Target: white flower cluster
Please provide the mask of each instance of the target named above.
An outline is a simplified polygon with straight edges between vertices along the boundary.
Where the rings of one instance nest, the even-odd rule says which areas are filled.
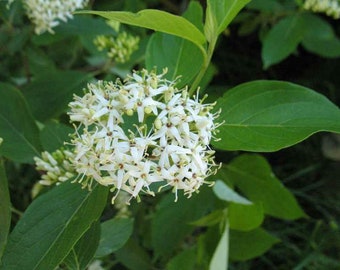
[[[40,179],[39,184],[44,185],[51,185],[55,183],[62,182],[66,181],[75,176],[76,174],[73,167],[69,161],[73,159],[74,157],[73,153],[69,151],[63,149],[59,149],[51,154],[46,151],[42,153],[41,157],[36,157],[34,158],[36,165],[36,169],[43,172],[41,180]]]
[[[119,191],[123,190],[130,194],[130,198],[138,198],[141,191],[154,196],[151,185],[161,181],[161,187],[171,186],[177,198],[177,191],[182,189],[189,198],[203,183],[207,183],[206,178],[215,172],[218,166],[214,162],[214,152],[208,146],[217,126],[213,121],[218,117],[218,113],[211,113],[214,104],[204,104],[197,97],[193,99],[189,98],[186,89],[179,90],[174,87],[174,83],[163,78],[165,72],[159,75],[144,70],[139,73],[134,73],[122,84],[119,80],[115,83],[100,81],[94,84],[89,84],[87,91],[82,97],[74,96],[74,101],[69,104],[71,109],[69,114],[71,121],[80,123],[71,141],[75,148],[73,166],[80,176],[75,180],[90,188],[94,180],[103,185],[112,187],[111,191],[118,191],[111,201],[113,202]]]
[[[329,16],[333,17],[335,19],[339,19],[340,17],[340,5],[339,0],[306,0],[304,3],[303,8],[307,10],[312,10],[310,11],[324,13]]]
[[[54,34],[53,28],[59,25],[60,21],[66,22],[69,19],[73,19],[72,13],[77,9],[84,8],[87,4],[89,0],[33,0],[25,0],[24,3],[26,9],[26,13],[35,26],[35,31],[37,34],[41,34],[47,31]]]
[[[101,35],[96,37],[94,43],[100,51],[106,49],[108,57],[112,59],[118,63],[123,63],[127,62],[130,58],[133,52],[138,49],[139,41],[140,40],[138,36],[134,36],[125,32],[121,32],[116,37]]]

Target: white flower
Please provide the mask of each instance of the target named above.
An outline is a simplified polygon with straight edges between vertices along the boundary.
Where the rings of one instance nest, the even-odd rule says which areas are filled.
[[[339,19],[340,17],[340,4],[338,0],[305,0],[304,5],[303,3],[303,8],[307,10],[310,10],[317,13],[320,12],[320,13],[324,13],[329,16],[333,17],[335,19]]]
[[[63,1],[57,0],[25,0],[24,3],[26,10],[26,12],[31,21],[35,24],[35,31],[37,34],[41,34],[47,31],[54,34],[53,28],[59,25],[60,21],[66,22],[69,19],[73,19],[72,13],[77,9],[84,8],[87,4],[89,0],[67,0]]]
[[[69,104],[71,109],[69,113],[71,121],[75,123],[76,132],[72,135],[73,155],[70,159],[72,165],[78,176],[74,181],[90,188],[94,182],[109,187],[111,191],[116,192],[112,199],[112,203],[122,191],[130,195],[127,204],[133,197],[138,199],[141,193],[154,195],[153,185],[158,182],[171,187],[177,200],[179,190],[189,197],[198,190],[202,184],[207,183],[205,179],[214,173],[218,167],[214,161],[214,152],[208,146],[218,125],[213,122],[219,116],[210,112],[213,108],[213,104],[203,104],[203,100],[189,98],[186,89],[177,90],[174,86],[175,82],[169,81],[163,78],[165,73],[159,75],[144,70],[138,73],[134,73],[123,83],[119,81],[115,83],[100,81],[94,84],[89,84],[86,92],[83,97],[74,96],[74,101]],[[54,161],[46,153],[46,159],[50,162],[43,166],[51,172],[49,177],[55,181],[57,172],[53,170]]]

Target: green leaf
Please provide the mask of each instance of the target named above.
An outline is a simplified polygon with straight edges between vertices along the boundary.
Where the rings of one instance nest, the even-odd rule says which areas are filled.
[[[73,133],[74,129],[61,123],[55,122],[56,121],[51,121],[47,123],[46,123],[40,134],[42,144],[45,151],[53,152],[63,146],[64,146],[64,142],[69,140],[69,134]]]
[[[161,33],[154,33],[152,36],[148,44],[146,52],[146,68],[150,70],[157,67],[158,71],[168,67],[168,72],[165,77],[170,80],[178,79],[177,87],[182,87],[189,83],[199,71],[203,62],[203,57],[201,51],[191,43],[181,38]]]
[[[243,232],[235,231],[231,230],[230,235],[230,259],[235,260],[242,261],[251,259],[257,257],[261,255],[267,251],[275,244],[279,242],[279,239],[271,235],[261,228],[256,229],[248,232]]]
[[[219,180],[217,180],[213,188],[213,190],[215,194],[219,199],[230,202],[234,202],[240,204],[249,205],[253,203],[241,196],[233,190],[230,188],[223,182]]]
[[[278,63],[287,57],[296,50],[297,46],[303,39],[306,26],[302,17],[299,13],[286,17],[280,21],[268,32],[263,41],[262,54],[262,58],[265,69],[274,64]]]
[[[95,257],[102,257],[110,254],[119,249],[127,242],[131,235],[133,231],[133,219],[129,218],[114,218],[109,220],[102,223],[101,226],[101,235],[99,245],[95,255]]]
[[[0,150],[0,154],[8,158],[18,162],[32,162],[34,156],[40,155],[41,148],[38,129],[35,123],[29,108],[24,98],[19,90],[7,84],[0,83],[0,136],[3,140]]]
[[[231,229],[246,231],[252,230],[260,226],[262,223],[264,219],[264,212],[263,208],[261,204],[244,205],[233,203],[231,203],[228,208],[228,214],[230,226]]]
[[[215,37],[225,30],[226,28],[231,22],[239,12],[250,0],[208,0],[207,3],[206,17],[205,26],[205,33],[208,40],[211,41]]]
[[[147,47],[145,60],[147,69],[151,70],[156,67],[160,70],[166,68],[169,70],[165,76],[170,80],[174,80],[177,79],[178,83],[175,85],[179,88],[183,87],[189,83],[199,71],[203,63],[203,58],[202,51],[192,43],[182,38],[167,34],[161,33],[154,33],[150,39]],[[196,24],[202,23],[202,9],[198,2],[191,2],[183,17]]]
[[[223,169],[226,173],[228,180],[232,181],[234,185],[238,187],[252,202],[262,205],[264,212],[275,217],[290,220],[305,217],[305,214],[290,191],[284,187],[280,181],[275,177],[268,163],[262,156],[253,154],[245,154],[236,158]]]
[[[33,114],[39,121],[45,121],[58,116],[66,110],[68,103],[72,100],[73,94],[82,94],[83,88],[90,79],[91,78],[88,74],[76,71],[59,71],[53,72],[49,73],[45,73],[40,77],[38,77],[24,88],[23,92],[33,112]]]
[[[197,220],[190,223],[191,224],[197,226],[212,226],[217,224],[221,222],[224,216],[225,215],[223,210],[219,209],[218,209],[203,217]]]
[[[254,81],[239,85],[229,91],[222,97],[218,99],[216,108],[223,108],[219,120],[225,122],[219,127],[221,140],[213,143],[216,148],[227,150],[240,150],[262,152],[276,151],[283,148],[296,144],[317,132],[323,131],[340,132],[340,110],[325,97],[320,94],[309,89],[298,85],[287,82],[273,81]]]
[[[306,32],[304,37],[302,41],[302,44],[306,50],[324,57],[328,57],[332,58],[340,56],[340,40],[335,34],[330,24],[326,21],[322,19],[318,16],[311,14],[304,14],[303,17],[308,28],[306,28]]]
[[[195,227],[189,225],[189,223],[200,218],[213,208],[214,199],[215,199],[211,190],[207,189],[202,189],[198,195],[194,195],[189,199],[179,196],[178,201],[174,202],[174,194],[168,194],[159,205],[152,220],[151,229],[152,227],[151,235],[153,248],[156,252],[156,256],[161,255],[169,255],[173,250],[177,248],[186,235],[193,231]]]
[[[223,270],[228,269],[229,248],[229,224],[227,220],[224,230],[216,249],[210,262],[209,269],[210,270]]]
[[[198,268],[195,268],[196,256],[196,248],[188,248],[177,255],[173,258],[167,263],[166,270],[176,270],[180,269],[183,270],[194,270]]]
[[[11,270],[34,269],[54,269],[67,255],[81,237],[90,227],[93,222],[98,220],[106,203],[108,188],[99,185],[95,186],[92,191],[81,189],[81,185],[65,182],[37,198],[28,208],[10,235],[8,243],[4,253],[1,269]]]
[[[86,269],[86,267],[91,261],[95,253],[99,243],[100,235],[100,223],[97,221],[92,224],[90,228],[85,233],[71,250],[67,257],[65,258],[63,262],[67,267],[68,270],[74,269],[75,270]]]
[[[145,249],[146,248],[143,248],[136,242],[131,238],[130,239],[123,248],[120,249],[115,252],[115,255],[118,261],[123,264],[126,268],[126,269],[133,270],[149,270],[153,268],[151,261],[148,254]]]
[[[146,9],[135,13],[120,11],[80,11],[75,14],[93,14],[101,16],[107,19],[116,21],[127,24],[146,28],[161,32],[181,37],[195,43],[198,47],[202,47],[205,42],[205,38],[202,32],[198,29],[190,22],[184,18],[180,16],[174,15],[164,11],[150,9]]]
[[[9,192],[8,187],[7,179],[4,166],[3,161],[4,160],[0,159],[0,262],[6,244],[7,242],[8,234],[10,229],[11,219],[11,205]]]

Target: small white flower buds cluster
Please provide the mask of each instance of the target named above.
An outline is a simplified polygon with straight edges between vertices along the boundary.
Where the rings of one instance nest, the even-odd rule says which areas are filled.
[[[133,52],[134,52],[138,49],[139,41],[140,40],[138,36],[134,36],[125,32],[121,32],[116,37],[100,35],[94,41],[94,43],[100,51],[107,50],[108,57],[118,63],[123,63],[128,62],[130,58]]]
[[[33,158],[36,164],[36,169],[43,172],[42,177],[39,183],[43,185],[51,185],[59,182],[63,182],[68,180],[76,175],[74,168],[69,161],[73,159],[74,157],[73,153],[67,150],[63,149],[59,149],[51,154],[46,151],[42,153],[41,158],[37,157]]]
[[[63,1],[59,0],[27,0],[23,1],[25,6],[27,15],[34,24],[36,34],[41,34],[47,31],[54,34],[53,28],[59,25],[60,21],[66,22],[69,19],[73,19],[72,13],[77,9],[84,8],[87,4],[89,0],[67,0]]]
[[[303,9],[310,10],[317,13],[324,13],[329,16],[334,18],[335,19],[339,19],[340,17],[340,5],[339,0],[306,0],[303,5]]]
[[[214,151],[209,148],[209,144],[216,127],[214,120],[218,115],[210,112],[214,104],[203,104],[198,98],[194,99],[189,98],[186,89],[179,90],[174,87],[174,83],[163,78],[164,73],[159,75],[144,70],[139,73],[135,73],[123,83],[119,82],[115,83],[100,81],[94,84],[89,84],[87,91],[82,97],[75,96],[74,101],[70,103],[71,110],[69,114],[72,122],[78,122],[77,131],[74,135],[72,142],[75,148],[75,156],[72,161],[75,169],[79,174],[77,181],[86,186],[91,186],[93,180],[103,185],[108,186],[117,191],[111,202],[113,202],[119,191],[123,190],[130,194],[130,198],[138,198],[140,192],[155,195],[151,188],[154,183],[161,182],[162,187],[171,186],[176,195],[178,190],[183,190],[185,195],[191,196],[204,183],[206,178],[215,172],[217,168],[213,158]]]

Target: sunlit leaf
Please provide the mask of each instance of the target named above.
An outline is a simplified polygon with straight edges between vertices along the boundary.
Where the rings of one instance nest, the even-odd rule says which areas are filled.
[[[228,269],[229,248],[229,224],[227,221],[226,223],[223,234],[222,235],[216,249],[210,262],[209,269],[210,270],[224,269]]]
[[[145,9],[136,13],[127,12],[123,11],[80,11],[76,13],[81,14],[92,14],[101,16],[107,19],[116,21],[127,24],[146,28],[161,32],[167,33],[173,35],[186,39],[194,43],[200,47],[205,43],[205,38],[202,32],[193,25],[192,23],[180,16],[174,15],[165,11],[149,9]]]

